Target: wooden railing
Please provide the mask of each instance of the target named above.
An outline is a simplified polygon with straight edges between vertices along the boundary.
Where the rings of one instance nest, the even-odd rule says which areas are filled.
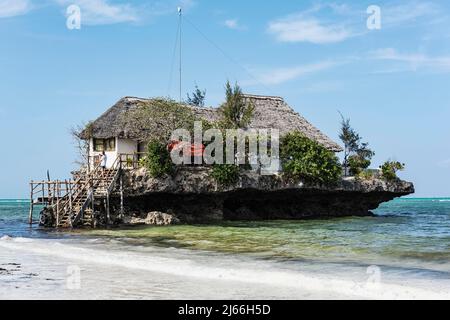
[[[122,168],[122,163],[121,158],[122,157],[118,156],[110,168],[105,170],[101,166],[99,162],[93,170],[87,174],[86,183],[83,188],[79,192],[79,194],[75,194],[76,198],[81,195],[85,195],[86,199],[80,208],[75,213],[71,208],[70,210],[74,215],[73,219],[73,223],[76,224],[83,219],[84,213],[90,203],[92,204],[96,195],[96,190],[99,188],[104,188],[106,192],[105,197],[106,197],[106,201],[107,221],[109,221],[110,213],[110,196],[114,189]],[[114,176],[110,177],[111,169],[114,173]],[[68,205],[67,200],[65,205]],[[124,202],[121,200],[121,204]],[[121,197],[122,200],[122,194]]]
[[[100,163],[98,163],[93,170],[87,173],[86,178],[86,182],[83,187],[76,196],[77,197],[83,194],[86,195],[86,200],[75,214],[73,222],[76,223],[83,218],[84,212],[89,204],[93,202],[95,194],[95,189],[102,183],[107,181],[107,171],[102,168]],[[110,191],[114,187],[117,177],[120,173],[121,164],[120,157],[117,157],[112,166],[109,170],[117,170],[116,175],[113,179],[108,186],[105,186],[107,193],[106,197],[107,199],[107,205],[108,217],[109,215],[109,199]],[[67,207],[67,201],[66,204]]]
[[[32,219],[33,209],[35,205],[40,205],[51,206],[56,205],[58,209],[61,203],[68,195],[72,193],[72,190],[76,189],[79,184],[81,184],[81,180],[74,181],[72,180],[65,180],[63,181],[58,180],[54,181],[30,181],[30,206],[29,221],[31,225]]]
[[[56,219],[57,217],[56,225],[59,226],[61,215],[67,212],[70,214],[74,213],[73,202],[77,199],[86,195],[87,198],[79,209],[75,218],[80,214],[85,210],[87,205],[92,199],[94,185],[94,181],[91,173],[89,173],[85,176],[80,176],[75,183],[73,188],[69,192],[61,204],[57,206],[56,211]]]
[[[140,167],[139,160],[146,155],[146,153],[140,152],[136,152],[134,153],[129,153],[131,154],[123,153],[119,154],[120,161],[122,166],[122,169],[127,170],[136,169]]]
[[[147,154],[144,152],[136,152],[134,153],[122,153],[118,154],[118,158],[119,158],[122,165],[122,169],[137,169],[139,166],[139,160]],[[100,161],[101,157],[100,155],[96,156],[89,156],[88,159],[87,171],[91,172],[92,171],[100,165]],[[114,167],[114,165],[110,167]]]

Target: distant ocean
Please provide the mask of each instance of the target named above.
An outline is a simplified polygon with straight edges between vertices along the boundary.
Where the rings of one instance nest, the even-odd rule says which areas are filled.
[[[29,203],[25,200],[0,200],[0,298],[51,299],[125,299],[334,299],[354,298],[373,299],[450,299],[450,198],[432,199],[415,199],[403,198],[384,204],[375,211],[376,217],[297,221],[227,222],[217,225],[180,226],[64,232],[40,229],[36,224],[31,229],[27,222]],[[79,285],[73,285],[74,276],[79,280]]]

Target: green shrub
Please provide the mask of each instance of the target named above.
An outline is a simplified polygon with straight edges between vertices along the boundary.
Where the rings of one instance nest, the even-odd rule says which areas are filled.
[[[405,166],[406,165],[397,161],[386,161],[380,168],[382,171],[382,177],[388,181],[392,181],[398,179],[397,174],[398,171],[404,170]]]
[[[145,162],[147,170],[148,169],[151,176],[157,178],[162,176],[166,174],[171,174],[173,171],[173,164],[171,159],[170,154],[165,145],[157,140],[153,140],[148,143],[148,149],[146,158]]]
[[[375,176],[374,172],[372,171],[367,170],[363,170],[357,174],[356,177],[357,178],[363,180],[370,180],[374,178]]]
[[[280,154],[283,164],[283,170],[285,175],[289,178],[298,179],[302,179],[309,182],[334,183],[338,181],[342,174],[342,169],[338,159],[335,154],[316,142],[306,137],[301,132],[292,132],[283,137],[280,144]]]
[[[239,178],[240,169],[239,167],[235,165],[225,164],[214,164],[212,170],[211,175],[220,185],[227,186],[232,185],[238,182]]]
[[[348,158],[348,165],[350,169],[350,173],[355,176],[359,175],[366,169],[370,166],[371,162],[369,159],[362,157],[358,155],[353,155]]]
[[[142,168],[147,168],[147,156],[143,156],[145,157],[140,158],[138,162],[139,167]]]
[[[133,167],[133,163],[134,163],[132,158],[128,157],[127,156],[126,163],[127,168],[129,168]]]

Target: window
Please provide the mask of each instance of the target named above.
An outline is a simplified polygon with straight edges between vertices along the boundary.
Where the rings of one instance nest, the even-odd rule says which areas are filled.
[[[115,151],[116,147],[116,142],[115,138],[110,138],[112,139],[106,139],[105,142],[105,151]]]
[[[102,139],[94,139],[94,151],[96,152],[100,152],[104,151],[104,140]]]
[[[111,151],[115,151],[116,147],[116,145],[115,138],[111,138],[109,139],[94,139],[94,151],[96,152]]]

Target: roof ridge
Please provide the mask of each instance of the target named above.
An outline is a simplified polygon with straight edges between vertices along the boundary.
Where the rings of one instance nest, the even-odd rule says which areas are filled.
[[[214,111],[218,109],[218,107],[208,106],[197,106],[195,105],[183,104],[187,107],[192,109],[205,110],[214,110]]]
[[[127,100],[131,99],[140,100],[150,100],[153,98],[145,98],[133,96],[126,96],[124,97],[123,97],[118,101],[123,100]]]
[[[249,94],[245,93],[241,95],[245,98],[249,98],[260,99],[269,100],[284,101],[284,98],[279,96],[261,95],[253,94]],[[131,100],[129,99],[138,100],[144,100],[148,101],[153,99],[155,98],[145,98],[134,96],[124,96],[118,101],[123,100]]]
[[[260,95],[252,94],[248,94],[244,93],[243,96],[243,97],[248,98],[262,99],[269,100],[284,101],[284,98],[279,96]]]

